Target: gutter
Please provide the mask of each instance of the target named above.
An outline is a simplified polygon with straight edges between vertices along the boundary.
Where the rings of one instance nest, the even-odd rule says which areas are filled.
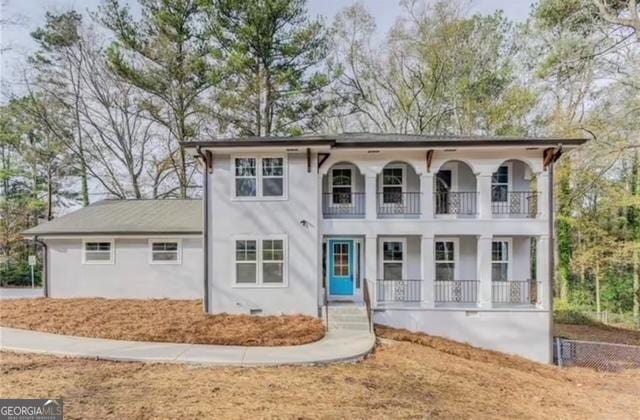
[[[197,146],[197,152],[204,164],[203,173],[203,229],[202,233],[203,241],[203,252],[204,256],[203,261],[203,309],[205,313],[209,313],[209,196],[209,165],[208,158],[202,151],[202,146]]]
[[[38,236],[34,236],[33,241],[41,245],[43,249],[43,264],[42,275],[43,286],[44,298],[49,297],[48,269],[48,248],[45,242],[39,239],[38,240]]]

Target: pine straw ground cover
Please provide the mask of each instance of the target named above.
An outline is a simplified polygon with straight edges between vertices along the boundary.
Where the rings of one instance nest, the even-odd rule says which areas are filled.
[[[373,355],[361,363],[323,366],[264,368],[219,368],[182,365],[130,363],[58,358],[45,356],[0,353],[0,395],[4,397],[63,398],[66,418],[423,418],[577,418],[610,419],[635,418],[640,411],[640,372],[602,373],[579,368],[561,369],[420,334],[378,327],[376,331],[381,341]]]
[[[589,325],[560,324],[556,323],[554,329],[554,335],[570,339],[577,340],[604,342],[640,346],[640,331],[617,327],[594,322],[593,324]]]
[[[315,318],[300,315],[259,317],[242,315],[207,315],[203,313],[201,301],[78,299],[42,299],[9,300],[0,302],[0,326],[27,329],[45,332],[79,336],[126,340],[143,341],[233,345],[266,346],[296,345],[316,341],[325,336],[322,322]]]

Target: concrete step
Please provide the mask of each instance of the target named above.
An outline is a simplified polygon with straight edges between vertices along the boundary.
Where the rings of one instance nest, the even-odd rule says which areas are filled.
[[[330,329],[341,330],[349,330],[368,331],[369,329],[369,324],[367,323],[363,323],[359,322],[355,323],[333,323],[329,322],[329,327]]]
[[[329,317],[328,317],[330,321],[343,322],[368,322],[368,317],[359,315],[342,315],[338,316],[334,315],[329,315]]]

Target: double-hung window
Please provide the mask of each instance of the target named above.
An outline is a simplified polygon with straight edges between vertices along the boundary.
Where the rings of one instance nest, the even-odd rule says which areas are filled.
[[[286,244],[285,238],[281,237],[275,238],[262,238],[238,239],[234,240],[235,262],[235,284],[239,286],[281,286],[286,284]]]
[[[492,281],[500,281],[504,282],[509,280],[509,263],[510,245],[509,241],[504,240],[492,241]]]
[[[150,264],[181,264],[181,240],[154,240],[150,240]]]
[[[98,240],[94,241],[83,241],[83,263],[88,264],[113,264],[114,260],[114,243],[110,240]]]
[[[352,204],[353,180],[353,174],[351,168],[333,168],[331,172],[331,178],[332,204]]]
[[[500,166],[497,171],[492,174],[491,194],[492,198],[492,202],[501,202],[503,203],[508,201],[509,179],[509,166]]]
[[[234,197],[241,199],[251,199],[264,198],[268,199],[283,198],[286,196],[286,160],[283,156],[269,157],[241,157],[233,157],[234,182],[233,187]]]
[[[400,204],[404,201],[402,195],[404,187],[404,168],[399,166],[395,167],[388,167],[383,169],[382,176],[382,196],[384,204]]]
[[[383,280],[404,280],[404,242],[391,240],[389,241],[383,241],[382,245],[383,255],[382,267],[383,271]]]
[[[449,240],[435,241],[435,266],[436,270],[435,277],[436,281],[455,281],[456,257],[456,242]]]

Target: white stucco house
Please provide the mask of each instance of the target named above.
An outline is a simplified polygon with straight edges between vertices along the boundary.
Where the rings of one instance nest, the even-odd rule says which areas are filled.
[[[549,363],[551,359],[551,275],[553,271],[552,210],[553,165],[560,155],[583,144],[586,139],[423,136],[361,133],[330,136],[271,137],[219,139],[182,145],[203,167],[203,200],[104,201],[24,232],[47,246],[47,293],[53,297],[92,296],[138,298],[202,298],[207,312],[259,314],[299,313],[321,317],[323,308],[336,302],[363,302],[368,295],[377,323],[424,332]]]

